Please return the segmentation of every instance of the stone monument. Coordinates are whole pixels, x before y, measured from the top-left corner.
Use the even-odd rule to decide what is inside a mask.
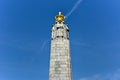
[[[69,32],[68,26],[64,23],[65,16],[61,14],[63,13],[59,12],[59,14],[55,16],[56,22],[53,26],[52,29],[51,44],[50,60],[50,64],[49,75],[49,80],[72,80],[71,65],[70,50],[69,35],[68,31]]]

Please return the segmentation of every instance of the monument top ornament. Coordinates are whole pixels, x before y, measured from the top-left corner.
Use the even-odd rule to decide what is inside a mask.
[[[64,22],[65,18],[65,17],[60,11],[59,14],[55,16],[56,21],[59,22]]]

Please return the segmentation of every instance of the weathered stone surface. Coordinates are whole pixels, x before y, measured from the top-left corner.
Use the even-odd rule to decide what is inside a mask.
[[[70,50],[69,39],[68,30],[69,32],[67,25],[66,25],[63,23],[61,23],[57,22],[52,28],[52,34],[51,47],[50,62],[49,78],[49,80],[72,80],[71,70],[70,57]]]

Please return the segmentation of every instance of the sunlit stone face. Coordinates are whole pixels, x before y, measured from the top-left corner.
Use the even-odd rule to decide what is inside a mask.
[[[59,23],[58,21],[64,20],[64,18],[59,16],[58,18],[56,15],[56,20],[58,20],[57,22],[52,28],[52,35],[51,39],[52,37],[51,44],[51,48],[50,61],[49,80],[72,80],[71,70],[70,55],[70,50],[69,39],[69,35],[68,30],[69,32],[67,25],[63,23]]]

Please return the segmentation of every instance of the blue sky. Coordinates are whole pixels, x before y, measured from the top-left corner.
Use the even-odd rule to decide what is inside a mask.
[[[55,22],[54,16],[60,11],[65,15],[70,12],[70,11],[73,7],[77,1],[78,0],[21,0],[0,0],[0,80],[48,80],[49,72],[49,66],[50,46],[51,30],[52,26]],[[71,54],[72,70],[72,76],[73,80],[120,80],[120,24],[120,0],[83,0],[73,13],[65,20],[65,23],[69,25],[70,33]]]

